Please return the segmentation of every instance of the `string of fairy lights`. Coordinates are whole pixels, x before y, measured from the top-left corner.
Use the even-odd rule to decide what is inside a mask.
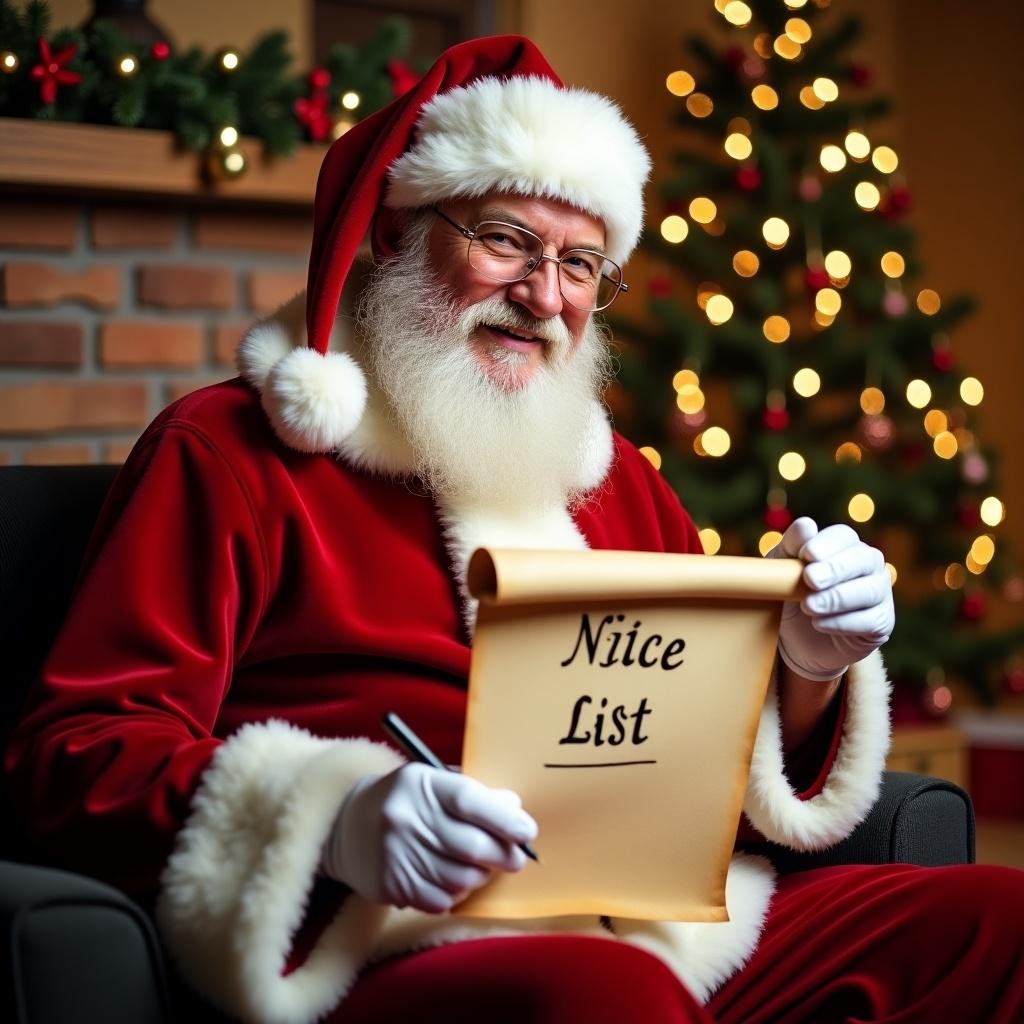
[[[850,124],[842,138],[819,146],[816,168],[805,173],[798,185],[799,198],[811,204],[823,194],[820,175],[848,177],[854,203],[865,214],[872,214],[886,203],[899,202],[906,189],[897,152],[890,145],[873,143],[861,124]],[[785,345],[795,336],[823,331],[844,313],[844,291],[860,269],[845,250],[823,247],[820,226],[810,217],[805,224],[805,279],[815,298],[808,323],[797,322],[793,312],[778,310],[763,318],[762,331],[766,344]],[[906,382],[904,399],[912,409],[920,411],[922,428],[937,459],[961,459],[960,474],[966,483],[980,488],[988,478],[988,467],[967,426],[965,413],[933,405],[933,387],[922,376]],[[768,61],[798,62],[814,34],[811,25],[797,13],[808,0],[780,0],[791,13],[777,37],[759,31],[742,51],[738,68],[755,111],[774,111],[784,99],[774,87],[762,81]],[[729,452],[733,441],[725,427],[709,423],[699,364],[690,362],[671,379],[678,410],[694,433],[692,447],[699,458],[720,458]],[[895,428],[885,409],[892,400],[873,377],[869,360],[868,377],[858,399],[863,416],[856,439],[845,440],[835,448],[834,461],[861,461],[886,447]],[[681,245],[698,229],[716,237],[726,234],[727,224],[713,198],[697,194],[683,211],[669,213],[660,223],[660,236],[671,245]],[[769,512],[779,510],[778,527],[766,530],[757,543],[762,555],[778,542],[788,521],[785,486],[809,472],[806,456],[794,450],[779,455],[767,499]],[[737,184],[752,191],[760,181],[756,135],[747,116],[729,119],[721,145],[726,157],[738,163]],[[787,425],[787,389],[800,399],[812,399],[822,388],[821,376],[809,364],[768,389],[763,420],[772,430]],[[938,570],[933,581],[938,588],[961,589],[970,576],[983,574],[996,554],[996,539],[989,531],[978,531],[960,560]],[[911,310],[904,284],[907,261],[899,251],[886,250],[870,270],[884,277],[883,312],[890,318],[901,318]],[[700,120],[711,116],[716,105],[689,71],[679,68],[666,77],[667,92],[682,100],[691,118]],[[728,285],[701,282],[695,300],[714,329],[728,323],[737,309]],[[809,82],[788,75],[798,102],[810,112],[823,110],[840,98],[840,85],[830,77],[818,76]],[[772,215],[760,225],[765,248],[778,252],[792,244],[793,231],[784,216]],[[755,13],[743,0],[713,0],[716,11],[737,30],[751,27]],[[731,268],[739,280],[754,278],[761,269],[762,255],[743,247],[732,256]],[[850,494],[846,509],[852,523],[867,523],[875,515],[875,501],[868,492]],[[1003,500],[991,493],[979,502],[980,525],[994,530],[1007,515]],[[978,407],[985,396],[980,380],[967,375],[959,384],[958,395],[964,407]],[[919,289],[913,301],[921,316],[934,317],[943,305],[934,288]],[[938,330],[933,339],[933,365],[943,372],[953,368],[948,339]],[[718,553],[723,540],[712,525],[699,530],[707,553]],[[640,449],[658,469],[663,458],[654,447]],[[827,7],[830,0],[810,0],[813,7]],[[898,576],[895,565],[887,563],[894,584]],[[813,360],[813,345],[806,349]]]

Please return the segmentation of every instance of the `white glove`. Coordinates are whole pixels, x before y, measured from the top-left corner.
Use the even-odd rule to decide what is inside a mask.
[[[510,790],[492,789],[469,777],[411,762],[386,775],[363,778],[350,792],[324,845],[321,866],[325,873],[372,901],[437,913],[445,912],[488,879],[492,870],[519,871],[527,859],[516,844],[532,840],[537,834],[536,822],[522,809],[519,797]]]
[[[808,563],[802,577],[814,592],[799,602],[785,602],[779,636],[779,654],[789,669],[806,678],[822,681],[834,679],[844,673],[851,663],[861,660],[888,640],[895,624],[891,579],[881,552],[861,541],[854,530],[845,524],[831,525],[819,532],[813,519],[801,516],[790,525],[780,541],[766,556],[772,558],[798,557]]]

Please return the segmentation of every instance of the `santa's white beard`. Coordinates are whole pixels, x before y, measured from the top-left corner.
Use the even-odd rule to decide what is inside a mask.
[[[518,306],[493,298],[462,310],[428,265],[427,224],[418,223],[407,232],[401,254],[381,264],[363,290],[356,314],[358,335],[371,381],[379,387],[415,454],[416,470],[433,492],[445,498],[503,509],[564,506],[576,500],[588,433],[593,430],[596,404],[610,373],[608,344],[602,328],[591,318],[574,353],[571,334],[560,317],[540,321]],[[545,339],[545,361],[521,388],[516,368],[527,356],[495,345],[487,371],[479,364],[470,347],[470,334],[483,323],[525,330]]]

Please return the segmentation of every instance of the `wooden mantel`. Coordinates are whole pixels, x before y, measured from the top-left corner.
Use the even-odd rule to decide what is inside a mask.
[[[137,197],[177,197],[194,200],[214,200],[219,204],[237,202],[311,207],[318,173],[326,146],[302,145],[291,157],[266,158],[259,140],[244,139],[239,143],[249,166],[238,179],[210,182],[203,173],[203,157],[180,149],[170,132],[41,121],[32,119],[0,118],[0,190],[35,191],[71,190],[83,194],[127,194]]]

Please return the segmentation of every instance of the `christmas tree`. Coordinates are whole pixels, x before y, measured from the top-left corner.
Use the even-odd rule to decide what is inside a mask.
[[[1024,688],[1024,628],[993,634],[982,629],[988,598],[994,591],[1019,601],[1024,586],[998,533],[1005,513],[995,482],[996,454],[978,437],[973,418],[984,388],[959,365],[949,337],[973,304],[967,297],[942,298],[926,284],[907,217],[909,194],[894,147],[873,131],[889,104],[868,94],[871,70],[849,56],[863,28],[856,19],[821,19],[829,0],[714,0],[724,43],[691,37],[684,66],[668,75],[666,87],[678,99],[679,151],[653,205],[661,227],[643,240],[659,268],[650,280],[647,318],[641,323],[611,320],[621,347],[620,383],[608,394],[619,428],[639,445],[680,495],[696,521],[707,553],[764,554],[797,515],[810,515],[820,526],[844,521],[885,553],[896,592],[897,628],[883,653],[904,705],[935,714],[947,710],[953,695],[946,678],[966,683],[983,704]]]

